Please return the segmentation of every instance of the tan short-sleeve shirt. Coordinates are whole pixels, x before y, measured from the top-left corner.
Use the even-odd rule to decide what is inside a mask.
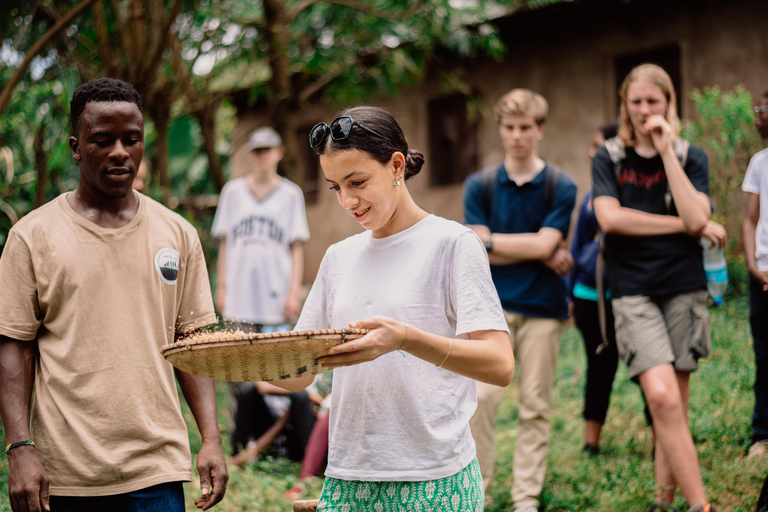
[[[173,368],[160,354],[160,347],[173,341],[176,335],[216,322],[202,248],[196,230],[180,216],[142,194],[136,216],[128,225],[118,229],[104,229],[77,214],[69,205],[64,194],[23,218],[11,231],[0,261],[0,335],[24,341],[38,340],[40,356],[37,363],[31,426],[37,453],[50,478],[52,495],[79,496],[119,494],[166,482],[192,479],[187,429],[181,413]]]

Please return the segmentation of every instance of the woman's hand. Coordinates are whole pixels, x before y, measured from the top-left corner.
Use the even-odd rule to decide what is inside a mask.
[[[318,360],[324,368],[333,368],[358,364],[371,361],[387,353],[398,350],[403,347],[406,341],[407,325],[391,318],[380,316],[375,316],[365,320],[349,322],[350,328],[359,329],[371,329],[368,333],[361,338],[335,346],[329,351],[329,355]]]
[[[715,245],[721,249],[724,249],[727,239],[727,233],[725,228],[721,225],[710,220],[707,223],[701,235],[711,240]]]
[[[652,142],[654,147],[657,151],[660,154],[673,149],[672,138],[672,130],[665,118],[659,115],[650,116],[645,122],[644,128],[651,136]]]

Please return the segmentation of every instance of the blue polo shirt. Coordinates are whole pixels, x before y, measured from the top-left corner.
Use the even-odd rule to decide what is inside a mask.
[[[559,229],[567,237],[578,188],[571,178],[561,172],[555,196],[549,209],[543,200],[545,169],[531,181],[519,186],[509,178],[503,163],[498,167],[489,219],[483,204],[484,198],[481,172],[476,172],[467,178],[464,185],[464,223],[468,225],[485,225],[494,233],[535,233],[544,227]],[[544,318],[567,319],[566,289],[563,279],[539,261],[525,261],[515,265],[491,265],[492,277],[504,309],[526,315]]]

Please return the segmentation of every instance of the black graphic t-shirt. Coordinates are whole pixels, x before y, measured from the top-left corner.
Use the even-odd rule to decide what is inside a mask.
[[[706,287],[706,281],[702,258],[702,249],[697,239],[685,234],[646,236],[629,236],[612,234],[606,236],[606,261],[613,297],[636,295],[657,295],[690,291]],[[653,214],[678,215],[673,199],[668,213],[666,204],[667,178],[661,157],[643,158],[636,153],[633,148],[626,148],[626,157],[621,163],[621,171],[617,180],[614,164],[604,146],[595,155],[592,166],[593,191],[594,197],[607,196],[617,198],[622,206]],[[700,149],[691,145],[684,170],[696,190],[708,194],[709,188],[707,155]]]

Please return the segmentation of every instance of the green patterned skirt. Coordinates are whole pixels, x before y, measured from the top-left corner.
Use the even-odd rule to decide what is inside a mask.
[[[384,482],[350,481],[326,478],[319,501],[318,512],[479,512],[483,511],[484,493],[483,483],[477,458],[471,464],[455,475],[443,479],[413,482]]]

